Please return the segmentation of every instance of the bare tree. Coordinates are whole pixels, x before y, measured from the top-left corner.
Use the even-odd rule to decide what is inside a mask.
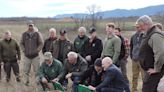
[[[89,14],[92,24],[90,25],[96,27],[98,19],[100,19],[100,16],[102,19],[102,15],[100,15],[100,10],[101,12],[100,6],[94,5],[90,5],[92,6],[88,6],[87,9],[89,13]]]
[[[77,14],[74,14],[74,16],[70,17],[74,20],[75,26],[74,30],[77,30],[80,26],[84,26],[85,23],[84,23],[86,19],[86,16],[82,16]]]

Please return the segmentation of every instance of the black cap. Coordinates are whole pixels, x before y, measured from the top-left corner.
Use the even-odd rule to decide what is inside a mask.
[[[97,58],[95,61],[94,65],[97,66],[102,67],[102,59],[101,58]]]
[[[62,35],[66,34],[66,30],[60,30],[60,35]]]
[[[90,35],[91,34],[96,31],[96,28],[95,27],[91,27],[89,31]]]

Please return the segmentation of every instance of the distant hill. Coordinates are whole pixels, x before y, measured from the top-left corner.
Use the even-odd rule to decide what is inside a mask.
[[[146,14],[147,15],[154,15],[160,13],[160,14],[164,14],[164,5],[155,5],[157,6],[152,6],[136,9],[127,10],[125,9],[118,9],[107,11],[99,12],[99,15],[103,17],[103,18],[118,17],[122,17],[137,16],[141,16]],[[73,14],[64,14],[55,16],[54,18],[61,18],[70,17],[79,18],[83,18],[90,15],[86,14],[87,13],[75,13]]]

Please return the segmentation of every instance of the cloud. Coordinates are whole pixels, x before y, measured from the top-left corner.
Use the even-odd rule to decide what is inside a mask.
[[[0,10],[1,12],[0,16],[4,17],[9,16],[37,16],[41,17],[54,16],[59,14],[72,13],[84,13],[87,11],[86,7],[94,4],[100,6],[102,11],[108,10],[119,9],[117,8],[126,9],[134,9],[148,6],[153,5],[155,5],[164,4],[164,0],[127,0],[0,0],[1,5],[1,9]]]

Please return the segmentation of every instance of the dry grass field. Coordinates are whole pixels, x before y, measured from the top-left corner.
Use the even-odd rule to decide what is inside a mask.
[[[31,69],[30,78],[30,85],[29,87],[25,86],[24,87],[23,80],[23,52],[22,54],[22,59],[19,65],[20,65],[20,69],[22,81],[21,83],[17,83],[15,80],[15,76],[12,74],[11,78],[12,78],[10,82],[8,83],[5,82],[4,71],[2,74],[3,76],[1,81],[0,82],[0,92],[37,92],[35,81],[34,75],[32,70]],[[4,31],[9,30],[13,33],[12,34],[13,38],[17,40],[19,43],[21,35],[24,31],[28,30],[27,29],[26,24],[17,24],[11,23],[13,24],[4,24],[0,25],[0,37],[4,37],[3,36]],[[130,81],[131,84],[132,76],[132,70],[131,72],[132,68],[131,61],[129,58],[127,67],[128,73],[128,77]],[[76,31],[69,31],[67,35],[68,35],[68,37],[72,42],[75,37],[76,37],[77,33]],[[44,39],[48,36],[48,32],[47,30],[43,30],[41,27],[46,25],[43,24],[39,26],[39,24],[37,24],[38,28],[41,29],[41,32],[44,38]],[[103,40],[105,37],[105,31],[98,31],[98,36]],[[124,35],[129,38],[130,38],[130,36],[135,32],[129,31],[125,32],[123,32],[123,36]],[[138,92],[141,92],[141,87],[142,83],[141,82],[141,77],[139,80],[139,85],[138,89],[140,89],[140,91]],[[52,25],[47,27],[49,29],[51,27],[56,27]],[[41,56],[43,55],[41,54],[40,54]]]

